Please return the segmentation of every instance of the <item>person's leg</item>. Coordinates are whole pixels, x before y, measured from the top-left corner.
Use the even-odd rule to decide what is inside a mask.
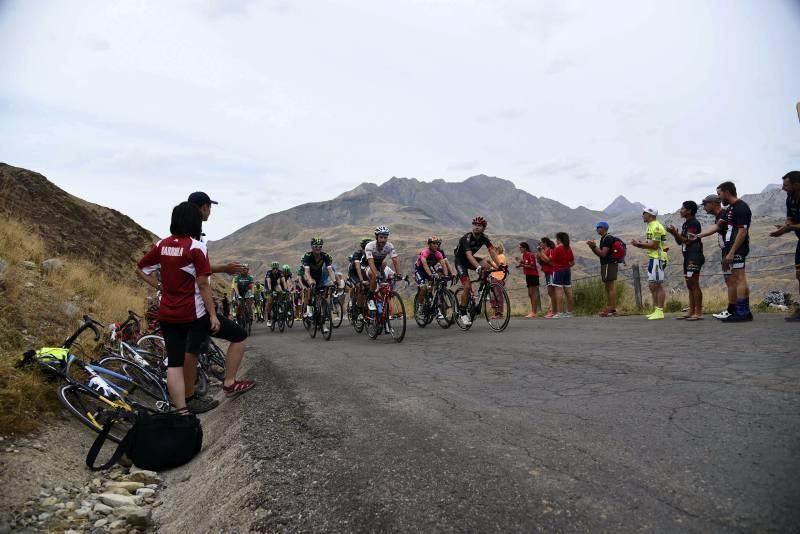
[[[560,311],[562,308],[562,299],[564,295],[563,288],[559,286],[553,286],[552,308],[554,316],[560,313]]]
[[[197,371],[198,359],[196,353],[191,353],[187,351],[185,354],[183,368],[183,374],[185,386],[185,394],[186,398],[191,398],[194,394],[194,388],[197,378]]]
[[[537,306],[535,294],[537,289],[533,286],[527,287],[530,304],[531,313],[535,315],[537,312]]]
[[[616,288],[615,281],[605,281],[605,287],[607,299],[608,309],[609,312],[616,312]]]
[[[186,408],[186,403],[184,369],[184,363],[187,334],[188,329],[186,325],[181,324],[177,324],[161,323],[168,363],[167,373],[167,382],[168,392],[171,402],[176,409],[182,409]]]
[[[567,312],[571,314],[574,308],[574,294],[571,285],[563,288],[565,293],[566,301],[566,306]]]
[[[649,282],[648,287],[650,291],[653,304],[654,308],[658,308],[659,306],[658,300],[659,294],[659,289],[660,285],[656,282]]]

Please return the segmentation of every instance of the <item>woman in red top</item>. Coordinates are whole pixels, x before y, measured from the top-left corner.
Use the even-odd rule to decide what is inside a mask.
[[[545,318],[552,318],[555,313],[554,303],[553,268],[553,263],[550,257],[556,245],[552,240],[547,237],[542,237],[540,243],[537,247],[537,252],[536,256],[541,266],[542,271],[544,275],[550,302],[550,309],[545,316]]]
[[[551,254],[551,259],[554,271],[553,275],[554,297],[554,309],[555,313],[553,318],[565,318],[572,317],[572,313],[574,300],[571,285],[571,268],[574,264],[574,255],[570,247],[568,234],[564,232],[558,232],[556,236],[557,245]],[[566,311],[558,312],[563,309],[562,300],[566,295]]]
[[[536,318],[538,309],[538,297],[539,275],[536,263],[536,255],[531,251],[528,242],[520,242],[519,249],[522,254],[522,258],[515,258],[517,262],[517,268],[522,268],[526,279],[526,283],[531,307],[531,312],[527,314],[526,318]]]

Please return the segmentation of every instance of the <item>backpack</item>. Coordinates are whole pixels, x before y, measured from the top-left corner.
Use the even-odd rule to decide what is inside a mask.
[[[625,258],[627,251],[627,246],[625,242],[621,239],[615,236],[611,236],[611,240],[612,240],[609,252],[610,257],[617,263],[625,264]]]
[[[133,426],[127,433],[106,464],[98,467],[94,465],[101,448],[108,436],[115,419],[111,418],[106,423],[87,454],[86,464],[92,471],[110,469],[125,453],[135,466],[144,469],[159,471],[176,467],[187,463],[199,453],[202,446],[203,432],[198,418],[194,415],[180,415],[175,412],[161,413],[146,409],[141,409],[136,416]],[[127,414],[119,414],[124,418]]]

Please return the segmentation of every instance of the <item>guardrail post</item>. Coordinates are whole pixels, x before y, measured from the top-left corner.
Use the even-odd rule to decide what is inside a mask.
[[[632,267],[632,274],[634,290],[635,302],[638,310],[641,310],[643,307],[641,282],[639,265],[635,263]]]

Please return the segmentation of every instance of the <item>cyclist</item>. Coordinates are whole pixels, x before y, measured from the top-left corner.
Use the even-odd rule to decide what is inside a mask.
[[[273,319],[271,313],[274,300],[279,291],[284,291],[285,289],[283,275],[278,261],[272,261],[270,270],[265,274],[265,283],[267,291],[267,309],[266,314],[268,318],[267,321],[267,326],[271,328]]]
[[[427,242],[428,246],[422,249],[418,255],[415,265],[415,280],[419,287],[419,300],[416,304],[418,313],[423,305],[434,271],[440,272],[445,276],[451,275],[449,267],[444,252],[440,249],[442,240],[435,235],[428,238]]]
[[[253,315],[252,298],[253,295],[254,281],[253,277],[249,273],[249,264],[242,264],[242,273],[234,276],[232,286],[233,299],[236,304],[237,317],[239,311],[238,307],[240,304],[241,299],[246,299],[246,305],[251,316]]]
[[[365,292],[361,290],[368,283],[369,279],[367,272],[368,265],[365,259],[365,255],[364,248],[373,238],[362,238],[359,244],[360,248],[353,252],[350,258],[348,273],[348,277],[353,287],[354,295],[358,308],[362,309],[364,305],[364,300]]]
[[[370,291],[372,293],[376,292],[378,280],[385,278],[386,272],[389,267],[383,265],[387,257],[391,258],[396,276],[400,278],[400,267],[398,255],[392,243],[387,240],[390,234],[389,228],[383,225],[380,225],[375,228],[375,240],[368,243],[365,247],[364,254],[369,266],[368,270]],[[372,310],[376,306],[371,298],[368,303],[368,307]]]
[[[302,265],[301,265],[293,277],[293,284],[291,288],[293,307],[293,311],[295,314],[295,319],[300,319],[303,314],[303,301],[304,303],[306,288],[305,290],[304,269]]]
[[[305,253],[302,260],[304,283],[309,290],[306,294],[304,301],[306,308],[305,318],[313,316],[313,310],[309,304],[309,299],[310,291],[317,285],[323,286],[328,284],[330,280],[335,280],[335,274],[332,267],[332,259],[330,255],[322,251],[324,240],[320,237],[313,237],[310,243],[311,247],[311,251]]]
[[[472,291],[469,276],[469,270],[475,270],[479,275],[481,270],[490,267],[485,259],[473,255],[485,245],[492,260],[499,265],[500,261],[495,248],[484,232],[488,222],[483,216],[476,216],[472,221],[472,230],[464,235],[459,241],[454,253],[455,268],[464,289],[460,304],[463,324],[470,325],[471,321],[467,312],[467,307]]]
[[[264,303],[266,298],[265,289],[264,285],[260,281],[256,281],[253,292],[256,315],[256,319],[259,323],[264,321]]]

